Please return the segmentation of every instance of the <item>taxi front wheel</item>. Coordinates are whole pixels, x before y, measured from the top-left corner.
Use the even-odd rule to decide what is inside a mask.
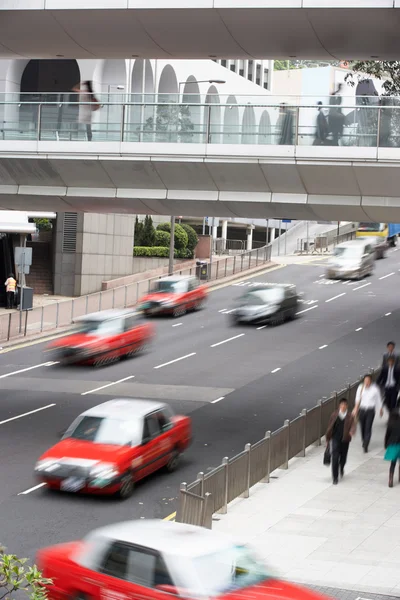
[[[176,470],[178,468],[180,460],[181,454],[179,450],[175,449],[172,454],[166,466],[166,468],[168,472],[172,472]]]
[[[128,473],[123,479],[121,483],[121,487],[117,494],[120,500],[125,500],[131,497],[133,493],[134,489],[134,481],[132,475],[132,473]]]

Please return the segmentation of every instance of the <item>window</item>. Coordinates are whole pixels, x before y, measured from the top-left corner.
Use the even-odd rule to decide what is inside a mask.
[[[188,282],[185,280],[179,280],[169,279],[167,280],[160,280],[156,282],[154,289],[155,293],[183,293],[187,291],[187,286]]]
[[[197,289],[198,285],[198,281],[195,279],[191,279],[188,284],[188,289],[189,291],[193,291],[193,290]]]
[[[227,60],[223,60],[225,59],[221,60],[221,66],[226,67],[227,65]]]
[[[386,224],[382,223],[372,223],[360,222],[359,224],[358,231],[373,232],[380,232],[384,231],[385,227]]]
[[[172,424],[170,420],[166,411],[162,410],[155,412],[156,418],[157,418],[160,430],[162,432],[168,431],[172,426]]]
[[[260,77],[256,78],[256,84],[259,85],[260,85],[260,78],[258,78]]]
[[[234,72],[236,71],[236,66],[235,64],[231,64],[230,66],[230,70]]]
[[[139,325],[144,322],[144,320],[142,316],[137,314],[130,316],[125,319],[125,324],[124,329],[125,331],[129,331],[133,329]]]
[[[145,418],[143,436],[143,442],[151,440],[160,435],[161,431],[159,422],[156,416],[156,412],[146,416]]]
[[[268,288],[256,290],[251,290],[240,299],[244,304],[258,306],[266,304],[272,304],[280,302],[283,298],[284,294],[282,288],[270,287],[272,288]]]
[[[112,544],[110,551],[106,557],[103,567],[101,571],[106,574],[115,577],[119,579],[126,579],[128,567],[128,561],[129,549],[126,545],[116,542]]]
[[[167,585],[174,586],[174,583],[167,569],[164,561],[160,555],[156,553],[143,548],[134,547],[120,542],[115,542],[107,555],[101,570],[105,574],[134,583],[147,588],[153,588],[160,585]]]
[[[80,323],[76,329],[76,332],[79,333],[96,336],[106,336],[117,335],[123,331],[123,319],[109,319],[104,321],[88,321]]]
[[[141,423],[139,420],[129,421],[88,415],[88,416],[79,417],[71,426],[64,435],[63,440],[68,438],[102,444],[107,444],[120,446],[140,444],[141,436]]]
[[[244,69],[240,69],[239,71],[239,75],[243,77],[244,75]]]

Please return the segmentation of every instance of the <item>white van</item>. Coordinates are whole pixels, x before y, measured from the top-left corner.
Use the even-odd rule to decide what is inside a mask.
[[[375,265],[375,249],[369,240],[352,240],[354,241],[345,242],[336,246],[333,252],[333,255],[329,261],[326,274],[327,279],[360,279],[373,273]]]

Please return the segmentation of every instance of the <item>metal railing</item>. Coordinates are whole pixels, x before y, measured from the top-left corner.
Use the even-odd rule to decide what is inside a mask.
[[[371,148],[388,147],[400,147],[400,134],[397,125],[400,108],[398,99],[394,99],[392,105],[372,105],[362,106],[348,105],[334,106],[327,104],[320,107],[327,119],[327,126],[330,132],[323,143],[315,139],[316,123],[318,112],[315,103],[282,106],[275,98],[257,97],[252,103],[224,104],[197,103],[193,100],[181,103],[178,95],[169,95],[164,102],[154,102],[154,96],[147,102],[137,102],[123,96],[114,101],[101,101],[100,109],[93,114],[93,122],[89,128],[79,124],[79,107],[91,103],[44,101],[0,102],[0,140],[13,141],[43,141],[66,142],[88,141],[97,142],[132,142],[282,145],[309,145],[367,147]],[[230,116],[226,117],[226,110]]]
[[[90,313],[108,309],[132,307],[139,301],[141,297],[150,291],[153,283],[166,275],[159,275],[155,277],[139,281],[126,285],[67,300],[59,301],[23,312],[21,320],[19,311],[14,311],[7,314],[0,315],[0,343],[11,339],[61,328],[71,325],[75,319]],[[227,277],[270,262],[271,246],[260,248],[237,255],[219,259],[214,259],[208,269],[208,281],[212,281]],[[198,267],[194,266],[189,268],[176,270],[175,274],[189,276],[198,274]]]
[[[325,254],[330,252],[330,246],[334,247],[343,242],[355,239],[356,235],[356,230],[340,234],[339,236],[335,235],[322,234],[313,238],[302,238],[297,240],[297,248],[296,252],[299,254]]]
[[[219,466],[206,473],[202,472],[198,473],[196,480],[189,484],[182,483],[176,519],[180,522],[192,524],[201,524],[203,518],[201,510],[205,510],[199,499],[205,499],[207,494],[208,510],[214,513],[226,514],[231,501],[238,497],[249,498],[250,488],[257,483],[269,483],[271,473],[279,468],[288,469],[290,460],[295,457],[305,457],[307,447],[313,444],[320,446],[322,438],[325,434],[331,414],[338,408],[341,398],[347,398],[350,410],[354,407],[357,388],[362,378],[338,392],[334,392],[330,398],[319,400],[316,406],[310,409],[303,409],[298,417],[292,420],[286,420],[281,428],[273,432],[268,431],[262,439],[253,444],[246,444],[244,451],[231,458],[225,457]],[[371,374],[375,377],[379,369],[370,369]],[[207,512],[207,526],[209,522]]]
[[[237,240],[220,238],[216,238],[213,243],[214,252],[218,255],[225,254],[230,254],[244,252],[246,247],[246,241],[242,240]]]

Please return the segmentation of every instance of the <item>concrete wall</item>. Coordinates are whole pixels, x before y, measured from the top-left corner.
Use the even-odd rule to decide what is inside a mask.
[[[134,215],[84,213],[78,213],[76,252],[63,252],[62,248],[63,240],[63,214],[58,215],[55,232],[54,291],[55,295],[79,296],[101,290],[102,282],[134,273],[133,271]]]
[[[168,259],[159,259],[167,261],[165,262],[167,263],[156,268],[149,266],[150,263],[142,263],[142,270],[138,273],[108,281],[102,283],[102,291],[107,290],[149,279],[168,275]],[[184,269],[188,275],[187,270],[195,267],[197,261],[188,259],[190,260],[174,260],[174,271],[176,272]],[[143,257],[142,261],[150,261],[154,259]]]

